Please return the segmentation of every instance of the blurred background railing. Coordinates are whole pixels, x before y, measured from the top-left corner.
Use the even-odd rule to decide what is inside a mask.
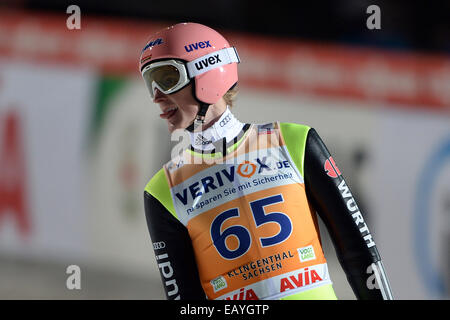
[[[449,2],[438,1],[424,5],[402,1],[323,1],[289,4],[278,1],[255,6],[252,1],[138,1],[78,2],[23,0],[0,2],[0,299],[163,299],[164,295],[146,225],[143,207],[143,188],[151,176],[169,159],[171,143],[165,124],[158,116],[158,108],[152,103],[138,72],[139,53],[153,31],[181,21],[201,22],[217,29],[237,48],[242,61],[239,67],[239,94],[233,111],[240,120],[249,122],[282,121],[302,123],[315,127],[329,148],[358,201],[380,251],[396,298],[403,299],[448,299],[450,295],[450,117],[450,43]],[[336,293],[340,299],[355,299],[340,267],[325,229],[321,224],[324,247]],[[381,30],[368,30],[366,7],[376,3],[381,9]],[[66,286],[68,265],[78,265],[81,271],[81,290],[69,290]],[[81,29],[68,30],[66,8],[72,4],[78,5],[81,12]]]

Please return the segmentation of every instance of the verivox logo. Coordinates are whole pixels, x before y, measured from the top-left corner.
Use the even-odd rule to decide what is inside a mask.
[[[199,181],[193,183],[186,188],[183,189],[182,194],[178,192],[175,195],[177,199],[181,201],[183,205],[187,205],[188,201],[188,196],[191,195],[192,199],[194,199],[202,195],[207,193],[211,190],[217,189],[219,187],[223,187],[225,179],[232,183],[235,177],[235,166],[231,166],[229,167],[218,171],[213,175],[209,175],[204,177]],[[189,194],[187,193],[189,189]]]
[[[209,41],[202,41],[198,42],[184,46],[184,47],[187,52],[191,52],[191,51],[205,48],[212,47]]]
[[[256,158],[254,162],[246,160],[241,162],[238,166],[232,165],[217,171],[212,174],[203,177],[182,190],[182,192],[176,192],[175,196],[183,205],[187,205],[189,196],[194,200],[204,194],[223,186],[229,182],[233,183],[235,179],[235,173],[236,173],[245,178],[251,178],[256,172],[259,174],[271,173],[275,170],[283,168],[290,168],[288,160],[275,162],[270,162],[268,157],[262,157],[260,158]]]
[[[253,163],[249,161],[245,161],[240,164],[239,165],[237,171],[238,174],[243,177],[249,178],[255,173],[256,169],[257,166]]]

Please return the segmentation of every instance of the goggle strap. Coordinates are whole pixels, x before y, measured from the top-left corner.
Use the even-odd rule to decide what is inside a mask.
[[[204,117],[202,117],[196,116],[196,117],[192,123],[186,128],[187,131],[194,132],[202,131],[202,129],[204,122]],[[200,126],[200,130],[196,130],[199,128]]]
[[[189,78],[194,78],[194,77],[211,70],[224,65],[229,64],[234,62],[239,63],[240,59],[235,48],[231,47],[232,48],[225,48],[208,54],[187,63],[186,62],[186,66]]]
[[[197,131],[197,130],[200,126],[200,131],[202,130],[202,126],[203,126],[207,110],[208,110],[209,106],[209,104],[205,103],[202,102],[199,107],[199,110],[194,120],[186,129],[187,130],[192,132]]]
[[[199,107],[199,112],[198,110],[197,116],[201,116],[203,117],[205,116],[208,109],[209,108],[209,104],[205,103],[202,102]]]

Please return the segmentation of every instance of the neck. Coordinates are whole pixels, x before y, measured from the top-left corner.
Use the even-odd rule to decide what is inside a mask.
[[[220,140],[225,139],[227,143],[235,138],[243,128],[244,124],[239,121],[231,112],[228,105],[226,109],[222,114],[215,122],[203,131],[195,132],[189,132],[191,139],[191,144],[195,149],[206,150],[210,150],[214,149],[214,143]]]

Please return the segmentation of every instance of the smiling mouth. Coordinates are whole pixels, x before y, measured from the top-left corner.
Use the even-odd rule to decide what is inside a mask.
[[[178,108],[176,107],[171,107],[173,108],[169,108],[166,112],[161,113],[160,116],[163,119],[168,119],[170,118],[177,112]]]

